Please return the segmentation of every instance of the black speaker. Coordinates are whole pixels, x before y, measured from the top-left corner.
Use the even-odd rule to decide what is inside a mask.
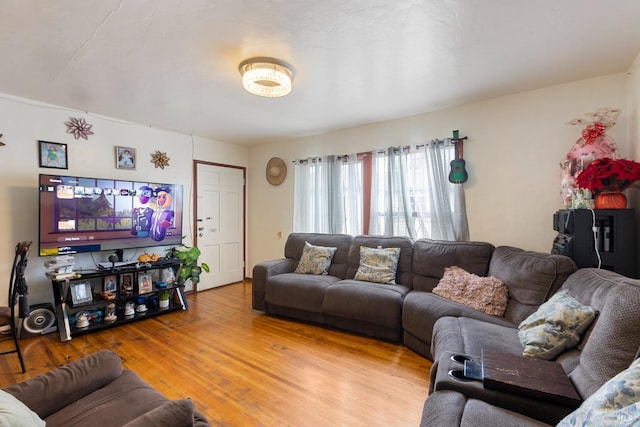
[[[19,319],[18,326],[18,338],[23,339],[48,334],[57,330],[57,325],[55,313],[52,304],[48,303],[44,303],[42,304],[37,304],[30,307],[30,313],[25,319]]]

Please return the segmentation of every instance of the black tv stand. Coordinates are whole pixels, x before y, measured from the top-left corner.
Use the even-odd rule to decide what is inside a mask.
[[[133,264],[124,268],[109,268],[79,272],[75,277],[52,281],[56,315],[61,342],[68,341],[77,336],[179,310],[186,310],[188,306],[184,294],[184,286],[175,282],[180,264],[176,258],[147,264]],[[166,292],[170,294],[168,307],[161,307],[160,295]],[[111,307],[115,311],[115,320],[106,320]],[[88,324],[76,324],[82,314],[88,319]],[[127,313],[126,308],[134,306],[134,314]],[[115,287],[110,296],[102,293]],[[147,308],[143,312],[137,308]]]

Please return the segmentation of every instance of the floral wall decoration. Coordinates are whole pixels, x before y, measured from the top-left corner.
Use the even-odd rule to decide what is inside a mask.
[[[581,132],[581,136],[567,154],[565,159],[560,165],[562,169],[561,194],[564,205],[570,208],[589,208],[592,193],[590,188],[577,185],[576,180],[581,172],[587,168],[592,161],[599,159],[610,159],[615,160],[617,156],[617,147],[614,140],[606,134],[607,130],[614,126],[621,110],[614,108],[601,108],[596,111],[585,115],[586,119],[573,119],[566,124],[571,125],[586,125]],[[586,204],[582,202],[586,200]]]
[[[156,149],[155,153],[151,154],[151,162],[154,163],[155,167],[158,168],[164,169],[165,166],[169,166],[169,162],[170,158],[167,156],[166,152],[161,152],[157,150]]]
[[[67,133],[72,134],[76,140],[82,138],[88,141],[88,136],[94,134],[91,129],[92,125],[87,123],[84,118],[80,118],[70,117],[69,121],[64,123],[67,127]]]
[[[0,146],[5,146],[5,143],[1,141],[0,142]],[[0,134],[0,138],[2,138],[3,134]]]

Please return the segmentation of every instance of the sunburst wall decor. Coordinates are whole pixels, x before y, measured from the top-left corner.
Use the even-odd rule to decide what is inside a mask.
[[[169,162],[170,158],[167,156],[166,152],[155,151],[155,153],[151,154],[151,162],[154,163],[155,167],[158,168],[164,169],[165,166],[169,166]]]
[[[72,134],[76,140],[80,138],[87,140],[89,135],[95,134],[91,131],[92,125],[87,123],[84,118],[80,118],[70,117],[70,121],[64,123],[67,127],[67,133]]]

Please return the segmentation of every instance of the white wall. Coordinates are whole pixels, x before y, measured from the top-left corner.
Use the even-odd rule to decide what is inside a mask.
[[[469,137],[464,146],[464,154],[470,178],[465,185],[471,239],[485,241],[498,245],[510,245],[549,253],[555,233],[552,228],[552,214],[562,207],[559,190],[560,178],[560,163],[580,135],[581,127],[564,125],[570,120],[602,107],[618,107],[623,109],[617,125],[608,132],[618,143],[620,154],[626,157],[630,150],[628,134],[629,112],[627,108],[627,74],[620,73],[599,78],[575,82],[469,104],[456,108],[289,141],[252,147],[250,153],[249,205],[254,213],[249,215],[249,259],[247,271],[250,276],[253,265],[261,261],[281,257],[286,236],[291,232],[292,223],[293,191],[292,160],[317,155],[352,153],[395,145],[415,144],[428,140],[450,136],[453,129],[459,129],[461,135]],[[289,173],[283,184],[275,188],[265,181],[266,162],[273,156],[281,157],[289,167]]]
[[[33,240],[26,277],[29,289],[31,304],[53,300],[51,285],[44,275],[43,258],[38,257],[38,173],[62,172],[61,170],[39,168],[38,157],[38,140],[43,140],[68,144],[68,171],[69,175],[145,180],[181,184],[185,186],[185,235],[192,236],[192,185],[193,163],[195,159],[246,167],[248,163],[248,148],[167,131],[69,109],[0,94],[0,133],[4,134],[1,140],[7,145],[0,148],[0,198],[1,202],[0,217],[3,223],[0,239],[0,304],[5,304],[11,268],[17,241]],[[137,170],[115,169],[115,145],[137,148]],[[64,123],[70,117],[81,117],[91,124],[93,133],[88,140],[75,140],[66,130]],[[167,153],[171,164],[163,169],[157,168],[150,162],[151,156],[157,150]],[[89,255],[77,255],[77,264],[83,268],[92,268],[95,264]],[[106,261],[107,253],[100,253],[94,257],[96,262]],[[157,253],[165,253],[161,248],[152,250]],[[125,258],[134,256],[126,251]],[[192,242],[189,236],[186,243]]]
[[[628,100],[626,108],[629,115],[629,119],[627,129],[630,143],[629,158],[640,161],[640,53],[628,71]],[[634,188],[627,190],[629,198],[629,207],[635,208],[637,221],[637,240],[640,246],[640,189]],[[638,255],[638,265],[640,265],[640,252]]]

